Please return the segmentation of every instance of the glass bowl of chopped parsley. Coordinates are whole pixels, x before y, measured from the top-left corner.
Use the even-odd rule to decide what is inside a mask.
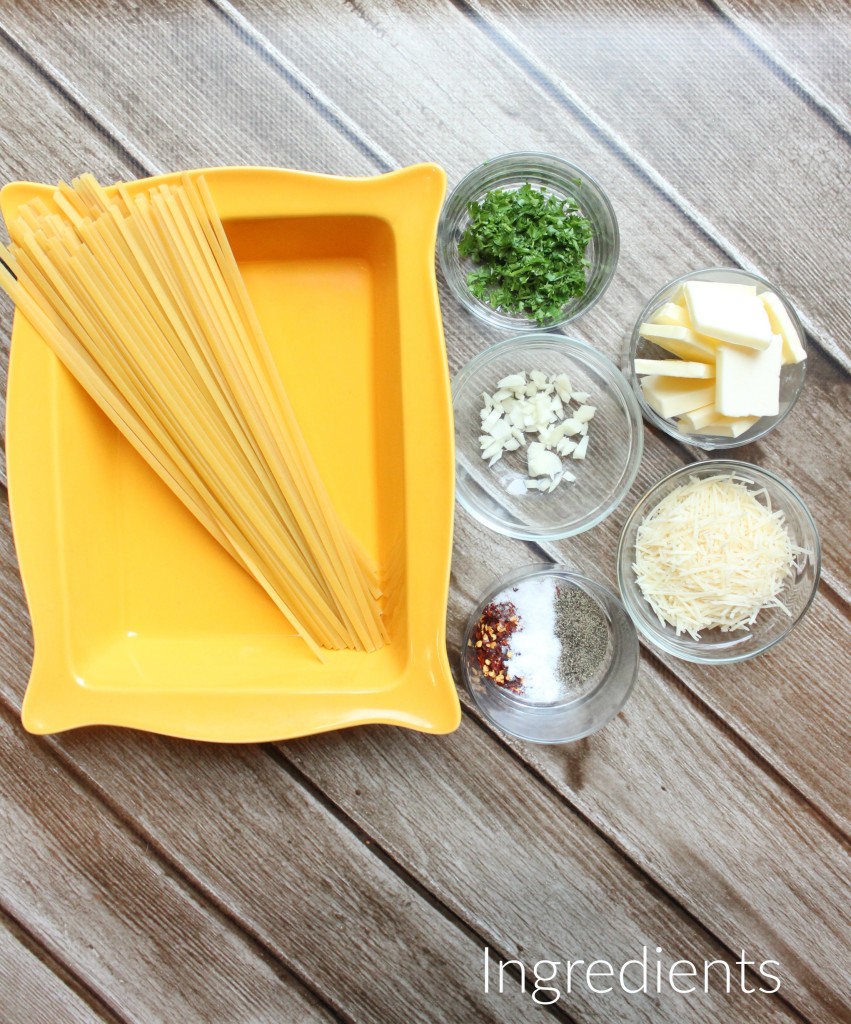
[[[619,233],[614,211],[604,191],[590,175],[565,160],[548,154],[512,153],[489,160],[468,174],[454,189],[443,208],[438,235],[438,256],[442,273],[453,293],[466,309],[493,326],[514,330],[550,330],[577,319],[598,301],[611,281],[619,255]]]

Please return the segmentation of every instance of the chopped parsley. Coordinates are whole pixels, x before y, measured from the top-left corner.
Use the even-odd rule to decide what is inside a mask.
[[[574,199],[562,199],[526,183],[516,190],[491,190],[482,201],[468,203],[470,221],[459,242],[459,255],[478,265],[467,275],[467,284],[474,296],[496,309],[529,316],[540,325],[558,318],[565,303],[584,294],[589,263],[584,254],[593,234],[591,223],[582,216]]]

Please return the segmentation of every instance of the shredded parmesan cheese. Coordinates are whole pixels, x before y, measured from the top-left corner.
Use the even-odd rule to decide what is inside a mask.
[[[747,630],[764,608],[777,607],[789,614],[779,596],[802,551],[791,543],[782,510],[773,510],[766,490],[749,491],[745,476],[719,475],[705,478],[690,477],[689,482],[672,491],[647,515],[637,531],[634,569],[640,590],[661,622],[673,626],[678,636],[684,632],[699,640],[701,630],[717,628],[723,632]]]

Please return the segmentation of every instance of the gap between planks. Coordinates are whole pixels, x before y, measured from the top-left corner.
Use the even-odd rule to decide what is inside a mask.
[[[20,921],[14,916],[6,906],[0,903],[0,927],[5,927],[14,938],[35,957],[56,977],[57,981],[80,999],[87,1007],[107,1024],[130,1024],[128,1018],[121,1016],[111,1007],[89,986],[62,962]]]
[[[715,940],[721,948],[735,958],[741,951],[733,950],[728,942],[703,921],[654,876],[649,874],[637,864],[631,852],[607,834],[583,811],[571,803],[559,790],[543,771],[530,763],[526,763],[526,770],[543,785],[575,814],[583,824],[591,830],[617,854],[623,858],[635,873],[635,877],[641,877],[647,880],[663,899],[698,930],[702,931]],[[479,728],[486,733],[503,749],[517,756],[509,741],[487,722],[473,705],[465,699],[464,709]],[[773,994],[784,1006],[790,1014],[805,1022],[810,1020],[779,991]],[[757,982],[758,978],[749,968],[747,975]]]
[[[724,0],[703,0],[704,4],[711,9],[739,35],[753,52],[789,87],[798,93],[818,115],[822,117],[847,142],[851,142],[851,126],[843,112],[821,93],[819,89],[800,76],[787,62],[776,47],[751,23],[739,14]]]
[[[745,269],[751,269],[749,261],[719,234],[684,197],[672,198],[675,191],[653,169],[610,129],[566,89],[553,82],[518,45],[504,38],[500,31],[464,0],[449,0],[478,28],[513,58],[522,71],[554,100],[570,107],[598,138],[638,172],[669,202],[698,227],[708,240],[730,254],[732,259]],[[248,45],[307,99],[319,114],[384,172],[400,164],[304,76],[299,74],[277,47],[226,0],[206,0]],[[42,77],[100,133],[106,136],[144,177],[159,174],[162,170],[146,153],[138,148],[49,62],[37,60],[0,21],[0,36]],[[851,362],[832,350],[830,346],[810,324],[807,333],[825,355],[844,372],[851,370]],[[822,580],[841,598],[848,600],[836,578],[822,566]],[[681,442],[675,442],[681,458],[691,454]]]
[[[470,721],[502,749],[523,762],[525,768],[553,797],[614,852],[636,879],[649,884],[652,895],[670,908],[697,931],[709,936],[725,951],[735,958],[739,953],[691,911],[658,880],[639,865],[627,849],[613,839],[583,811],[574,805],[543,772],[524,760],[503,736],[487,722],[470,702],[464,699],[463,705]],[[355,819],[295,764],[281,746],[267,745],[268,751],[278,765],[307,790],[333,815],[351,831],[360,837],[368,837],[366,844],[397,875],[465,933],[481,942],[486,939],[430,891],[409,869],[404,866]],[[778,992],[773,994],[791,1015],[805,1023],[810,1019]],[[748,976],[752,981],[760,981],[759,977],[749,969]],[[485,944],[494,948],[488,939]],[[505,951],[498,950],[502,956]]]

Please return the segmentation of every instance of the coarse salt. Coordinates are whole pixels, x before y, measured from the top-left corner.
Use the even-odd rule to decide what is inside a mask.
[[[521,582],[500,598],[507,597],[515,606],[521,624],[511,639],[511,657],[507,673],[508,680],[522,680],[522,697],[526,702],[538,704],[551,703],[565,696],[565,689],[558,674],[561,645],[556,634],[555,588],[557,583],[550,577],[533,577]]]

